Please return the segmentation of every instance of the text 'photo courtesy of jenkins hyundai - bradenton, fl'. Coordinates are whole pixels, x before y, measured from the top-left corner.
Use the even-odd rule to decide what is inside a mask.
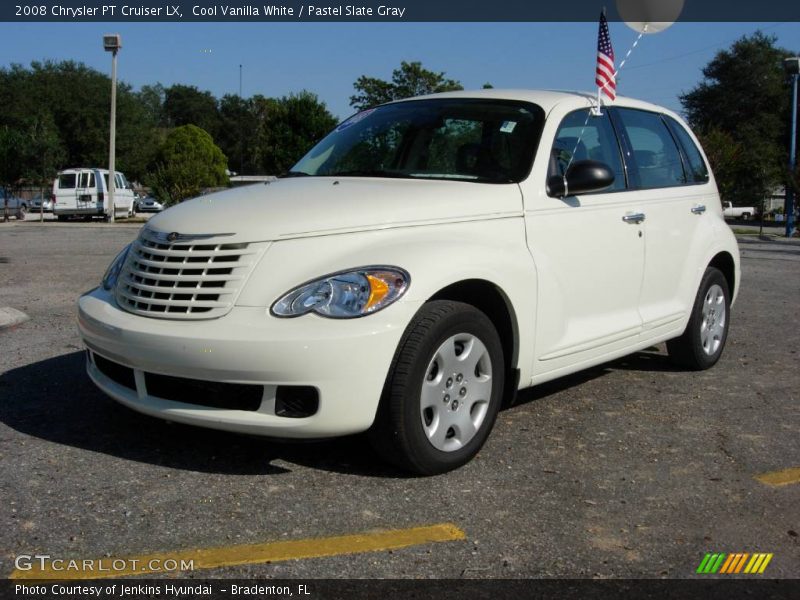
[[[441,94],[391,103],[359,113],[341,124],[277,181],[201,196],[155,215],[109,267],[100,287],[79,298],[79,328],[87,349],[88,376],[109,396],[138,411],[173,421],[277,438],[321,438],[365,432],[383,457],[406,470],[421,474],[441,473],[468,463],[486,441],[501,405],[517,391],[666,341],[670,357],[688,370],[713,367],[723,351],[740,277],[738,247],[724,219],[715,181],[696,138],[677,115],[658,106],[621,97],[598,110],[589,94],[557,92],[485,90]]]

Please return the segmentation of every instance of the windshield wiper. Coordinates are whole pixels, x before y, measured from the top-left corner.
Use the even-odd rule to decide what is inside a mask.
[[[309,176],[311,176],[311,174],[300,171],[289,171],[279,176],[279,178],[304,177]]]
[[[329,173],[324,174],[327,176],[334,177],[342,176],[369,177],[403,178],[413,178],[412,175],[395,171],[391,171],[375,169],[362,169],[358,170],[352,170]]]

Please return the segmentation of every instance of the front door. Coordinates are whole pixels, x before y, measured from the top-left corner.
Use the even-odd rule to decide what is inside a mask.
[[[608,115],[592,116],[584,109],[563,116],[554,135],[548,136],[546,127],[539,152],[550,152],[548,175],[563,175],[574,161],[588,159],[601,161],[611,167],[615,174],[614,184],[602,192],[562,198],[552,197],[544,190],[532,190],[536,197],[526,197],[526,225],[529,247],[538,270],[538,291],[534,382],[552,378],[583,363],[589,364],[633,343],[641,332],[642,322],[639,312],[639,303],[644,267],[643,223],[637,218],[642,209],[636,195],[626,190],[626,179],[617,138]]]

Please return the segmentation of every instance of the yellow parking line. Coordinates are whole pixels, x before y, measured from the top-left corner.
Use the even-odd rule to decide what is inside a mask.
[[[793,484],[800,483],[800,467],[794,467],[783,470],[771,472],[759,475],[754,478],[765,484],[775,487]]]
[[[446,523],[405,529],[388,530],[330,537],[283,541],[157,553],[119,558],[108,558],[92,560],[78,559],[71,562],[67,559],[54,565],[50,563],[43,566],[34,562],[29,570],[14,569],[9,579],[24,580],[39,580],[43,579],[76,580],[121,577],[165,572],[161,566],[184,561],[193,561],[193,570],[218,568],[228,566],[282,561],[381,551],[431,543],[461,540],[466,538],[466,534],[454,524]],[[73,563],[79,568],[69,568]]]

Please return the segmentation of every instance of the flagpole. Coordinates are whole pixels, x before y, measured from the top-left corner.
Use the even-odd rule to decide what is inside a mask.
[[[595,116],[602,116],[602,95],[605,85],[602,86],[598,85],[597,88],[597,105],[591,110],[591,114]],[[602,23],[606,17],[607,11],[606,6],[603,6],[601,10],[600,22],[601,31],[602,29]],[[598,33],[598,41],[599,43],[600,33]]]

